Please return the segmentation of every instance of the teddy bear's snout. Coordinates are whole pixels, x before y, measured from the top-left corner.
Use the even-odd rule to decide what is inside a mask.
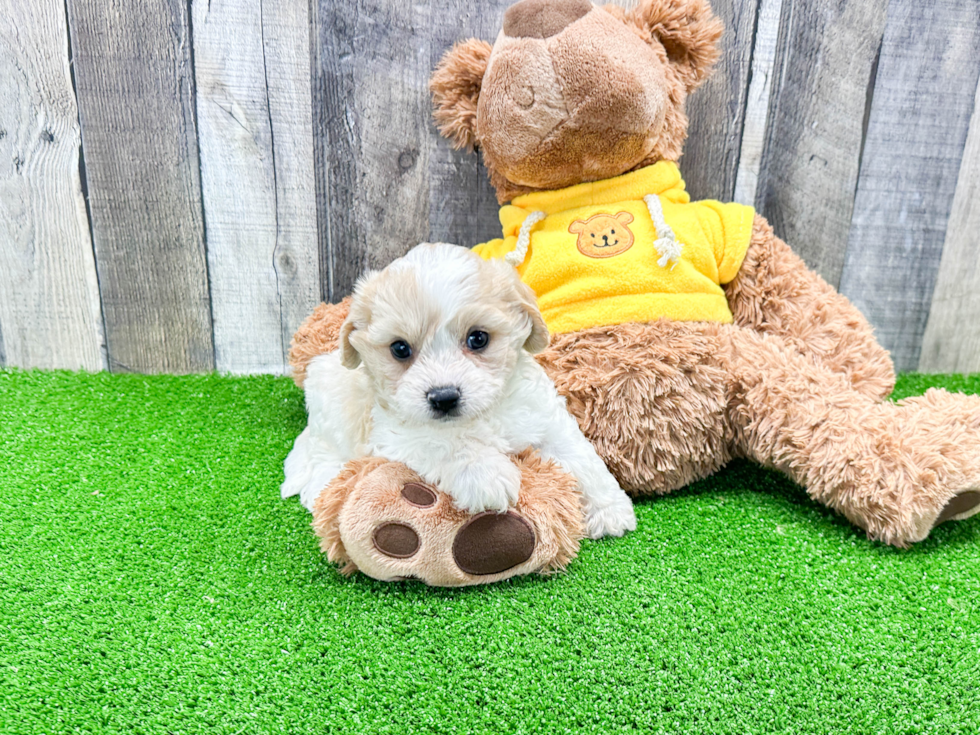
[[[529,38],[546,39],[558,34],[568,26],[591,11],[593,6],[589,0],[522,0],[505,11],[503,23],[503,30],[506,35],[515,38]]]

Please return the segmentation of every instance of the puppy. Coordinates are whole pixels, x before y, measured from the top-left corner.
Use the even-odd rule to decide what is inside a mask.
[[[548,347],[548,332],[530,288],[522,283],[513,267],[500,261],[486,261],[463,247],[444,244],[421,244],[380,272],[367,273],[356,285],[349,316],[342,327],[339,350],[316,357],[309,365],[305,386],[309,422],[286,460],[282,497],[299,494],[302,504],[311,510],[316,497],[350,459],[370,454],[401,462],[452,497],[458,507],[468,512],[503,511],[517,501],[521,474],[508,457],[532,445],[577,479],[584,501],[589,536],[622,535],[636,526],[632,504],[582,433],[544,371],[530,355]]]

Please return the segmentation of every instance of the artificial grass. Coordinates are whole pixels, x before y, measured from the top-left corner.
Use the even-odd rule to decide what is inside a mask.
[[[945,525],[910,552],[875,544],[778,476],[742,462],[673,496],[638,502],[639,529],[625,538],[588,542],[565,576],[527,578],[483,588],[448,590],[339,577],[320,555],[305,509],[278,496],[282,460],[305,421],[300,393],[284,378],[181,377],[0,371],[0,733],[423,733],[763,733],[977,733],[980,722],[980,520]],[[980,393],[980,377],[904,376],[898,395],[916,394],[931,385]]]

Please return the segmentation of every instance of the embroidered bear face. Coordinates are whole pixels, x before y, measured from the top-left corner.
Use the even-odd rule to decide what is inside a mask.
[[[629,249],[634,244],[634,237],[627,225],[633,221],[633,217],[629,212],[621,211],[614,215],[600,213],[592,216],[585,220],[576,220],[567,228],[570,233],[578,235],[577,244],[578,250],[584,255],[594,258],[606,258],[621,254]]]

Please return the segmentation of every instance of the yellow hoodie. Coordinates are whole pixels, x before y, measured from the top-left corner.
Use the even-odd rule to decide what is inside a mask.
[[[552,334],[631,322],[650,322],[662,317],[682,321],[732,322],[732,316],[721,286],[735,278],[745,256],[751,235],[754,210],[748,206],[707,201],[691,203],[676,164],[663,161],[616,178],[579,184],[565,189],[522,195],[500,209],[504,237],[476,246],[475,251],[486,259],[508,256],[516,264],[523,280],[535,291],[544,318]],[[526,257],[518,246],[523,224],[525,232]]]

